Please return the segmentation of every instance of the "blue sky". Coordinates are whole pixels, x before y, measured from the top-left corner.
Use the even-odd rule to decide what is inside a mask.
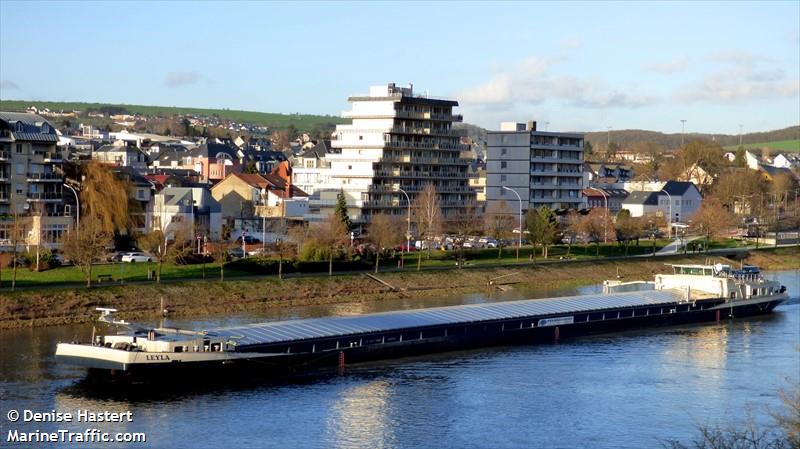
[[[225,108],[272,112],[341,114],[349,95],[367,92],[370,85],[413,82],[416,92],[458,99],[466,121],[496,130],[500,121],[538,120],[551,130],[590,131],[637,128],[680,133],[680,119],[686,119],[686,131],[737,134],[741,123],[745,132],[769,130],[800,124],[800,1],[703,3],[699,2],[508,3],[452,2],[319,2],[301,3],[235,2],[117,3],[23,2],[0,0],[0,98],[101,102]]]

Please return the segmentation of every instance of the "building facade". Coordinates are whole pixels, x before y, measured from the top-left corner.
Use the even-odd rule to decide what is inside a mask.
[[[460,136],[452,127],[452,123],[462,121],[462,117],[453,113],[453,108],[458,106],[458,101],[415,95],[412,87],[398,87],[391,83],[385,86],[371,87],[369,95],[349,97],[353,109],[342,114],[353,121],[348,125],[337,125],[335,139],[330,143],[334,152],[325,156],[330,166],[328,187],[319,191],[319,197],[311,208],[318,207],[322,216],[332,213],[338,192],[344,192],[351,217],[355,222],[368,222],[373,215],[381,213],[399,215],[406,214],[407,200],[401,189],[407,193],[411,201],[429,184],[434,184],[445,219],[456,215],[474,201],[475,196],[468,184],[467,168],[469,161],[461,155],[470,148],[460,143]]]
[[[521,197],[523,210],[545,206],[554,209],[571,209],[580,207],[582,200],[584,152],[584,135],[578,134],[537,131],[535,122],[531,122],[526,125],[521,123],[502,123],[500,131],[488,131],[486,189],[487,209],[492,202],[499,202],[513,210],[518,198],[514,193],[504,188],[512,189]]]
[[[57,146],[58,136],[52,125],[39,115],[27,113],[0,112],[0,251],[9,250],[13,241],[17,241],[17,246],[43,245],[53,248],[58,246],[58,239],[72,226],[74,210],[63,202],[63,155]],[[17,220],[18,235],[12,236],[14,216]]]

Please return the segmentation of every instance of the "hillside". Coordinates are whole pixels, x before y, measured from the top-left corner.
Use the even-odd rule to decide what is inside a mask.
[[[623,147],[627,147],[638,142],[652,142],[660,144],[668,148],[679,148],[681,141],[681,133],[666,134],[659,132],[643,130],[612,130],[610,134],[610,139]],[[771,147],[772,142],[797,141],[800,137],[800,126],[794,126],[778,130],[763,132],[742,134],[743,145],[747,148],[754,148]],[[724,146],[738,147],[739,135],[687,133],[684,137],[685,141],[696,139],[713,140]],[[586,139],[597,149],[605,146],[609,135],[605,132],[591,132],[585,134]],[[786,151],[786,149],[779,145],[774,148]]]
[[[265,126],[275,129],[284,129],[291,125],[302,131],[309,131],[327,126],[343,123],[349,123],[349,120],[336,116],[304,114],[284,114],[222,109],[212,109],[177,107],[98,103],[60,102],[14,100],[0,100],[0,110],[7,111],[23,111],[33,105],[39,109],[48,108],[53,111],[68,111],[77,110],[83,112],[105,108],[114,108],[132,114],[166,117],[181,115],[207,116],[239,122],[245,122],[260,126]]]

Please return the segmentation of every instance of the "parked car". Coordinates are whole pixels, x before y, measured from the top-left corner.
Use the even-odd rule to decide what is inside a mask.
[[[236,243],[242,244],[241,243],[243,238],[245,244],[254,244],[261,243],[261,240],[257,238],[250,235],[245,235],[244,237],[240,236],[237,238]]]
[[[107,259],[108,262],[121,262],[122,260],[122,256],[129,253],[129,252],[122,251],[118,251],[108,256]]]
[[[407,252],[412,252],[417,251],[417,249],[414,245],[408,246],[405,244],[400,244],[402,245],[398,245],[395,249],[398,251]]]
[[[139,252],[128,252],[121,256],[121,262],[129,263],[142,262],[151,262],[153,257],[145,253]]]
[[[241,258],[245,257],[245,251],[240,247],[235,247],[230,249],[229,248],[228,253],[229,257],[234,258]]]

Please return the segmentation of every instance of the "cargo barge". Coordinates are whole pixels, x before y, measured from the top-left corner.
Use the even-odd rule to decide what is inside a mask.
[[[56,353],[58,361],[88,367],[91,375],[127,379],[191,372],[213,373],[219,371],[260,376],[281,375],[327,366],[340,367],[351,363],[495,345],[546,343],[573,337],[645,327],[719,321],[768,313],[789,297],[785,288],[777,282],[764,279],[755,266],[734,270],[728,265],[673,265],[671,274],[658,274],[652,282],[605,281],[602,294],[466,305],[350,316],[289,320],[204,330],[186,330],[171,328],[145,328],[116,320],[113,309],[99,309],[102,313],[100,320],[124,330],[118,334],[93,336],[88,343],[58,343]]]

